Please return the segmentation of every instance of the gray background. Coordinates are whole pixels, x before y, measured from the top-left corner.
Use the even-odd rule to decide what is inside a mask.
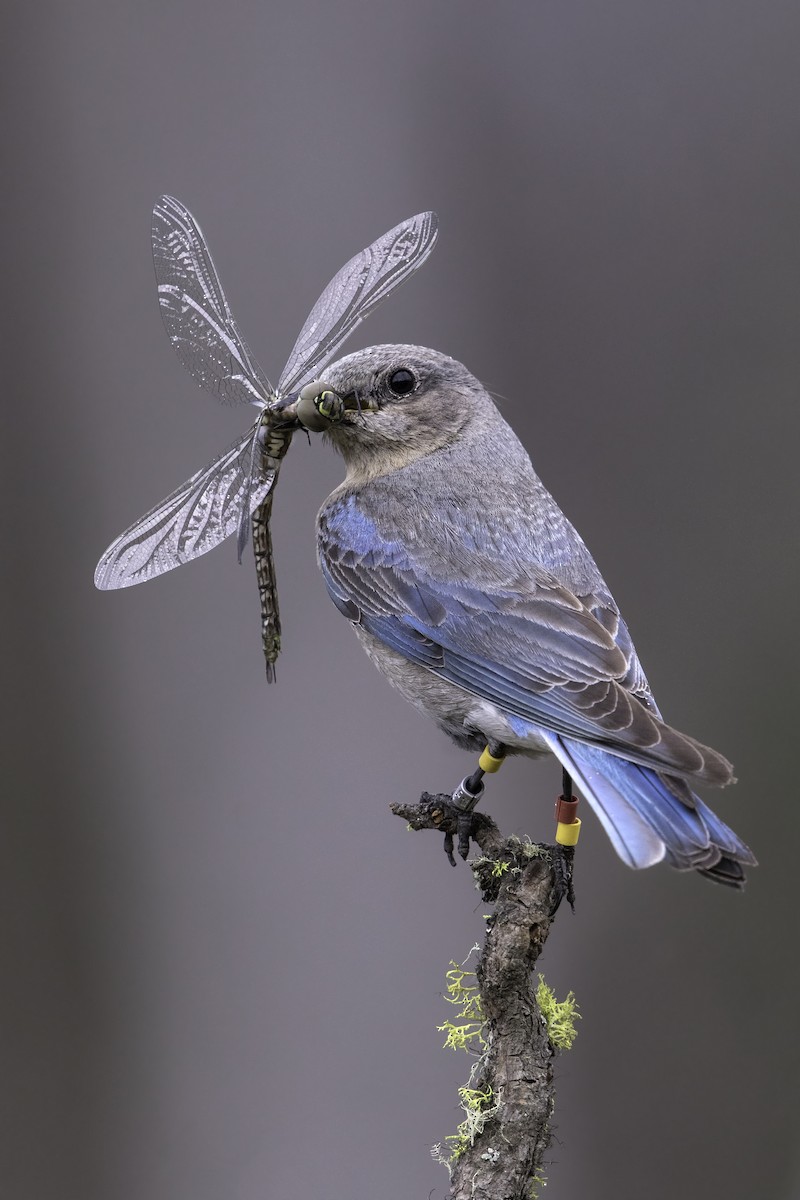
[[[443,971],[481,936],[482,910],[467,870],[447,867],[437,837],[407,834],[387,804],[455,784],[471,764],[385,686],[326,597],[314,563],[313,516],[342,469],[321,444],[294,446],[276,499],[275,528],[286,645],[275,690],[265,687],[252,567],[237,568],[232,544],[143,588],[102,595],[91,586],[96,557],[120,530],[241,432],[249,416],[219,408],[183,372],[160,326],[149,252],[150,207],[161,191],[177,194],[200,218],[240,325],[273,377],[321,286],[349,255],[412,211],[435,207],[443,230],[434,259],[356,335],[349,348],[384,340],[422,342],[461,358],[497,394],[543,475],[592,548],[626,614],[663,709],[674,723],[731,755],[740,784],[711,802],[755,848],[762,863],[743,898],[659,868],[636,876],[620,864],[591,816],[579,848],[578,913],[559,916],[542,967],[559,993],[574,988],[585,1013],[575,1050],[561,1059],[548,1197],[570,1198],[799,1197],[796,995],[796,466],[800,291],[800,10],[794,0],[574,0],[486,3],[196,3],[45,2],[10,10],[3,39],[6,104],[3,481],[7,778],[0,843],[3,1038],[0,1197],[17,1200],[240,1200],[309,1195],[389,1200],[444,1194],[448,1180],[427,1147],[454,1129],[467,1062],[441,1049]],[[505,828],[549,838],[556,768],[512,763],[492,785],[489,807]]]

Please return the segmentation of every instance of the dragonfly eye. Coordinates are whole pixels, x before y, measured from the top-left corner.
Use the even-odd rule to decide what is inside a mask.
[[[340,395],[320,381],[312,381],[301,390],[295,409],[297,418],[306,429],[317,432],[325,430],[332,423],[340,420],[345,410],[345,405]]]
[[[342,400],[339,395],[330,389],[326,389],[316,397],[314,402],[318,412],[330,420],[338,420],[344,410],[344,405]]]

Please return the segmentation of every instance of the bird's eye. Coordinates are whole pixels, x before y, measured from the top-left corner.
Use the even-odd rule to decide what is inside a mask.
[[[415,376],[410,370],[404,369],[397,369],[388,378],[387,382],[390,390],[395,396],[405,396],[411,393],[417,387],[417,381]]]

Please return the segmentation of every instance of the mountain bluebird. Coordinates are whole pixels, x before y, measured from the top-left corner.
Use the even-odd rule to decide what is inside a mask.
[[[718,753],[668,725],[662,719],[618,607],[584,543],[536,475],[527,453],[482,386],[460,363],[436,351],[408,345],[380,345],[353,354],[326,370],[324,383],[345,400],[346,413],[325,432],[345,461],[346,477],[325,502],[318,516],[318,559],[333,603],[351,622],[369,657],[403,695],[463,748],[538,756],[552,752],[589,800],[621,859],[632,868],[644,868],[661,860],[738,888],[744,883],[743,865],[756,863],[751,851],[690,789],[694,781],[721,786],[733,781],[731,765]]]

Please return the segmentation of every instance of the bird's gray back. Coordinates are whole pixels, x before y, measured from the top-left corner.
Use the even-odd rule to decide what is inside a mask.
[[[555,582],[576,596],[614,638],[629,666],[619,681],[655,713],[659,713],[626,626],[611,593],[585,543],[537,475],[526,450],[487,392],[465,371],[471,382],[469,420],[447,444],[382,472],[373,469],[367,477],[349,477],[324,501],[318,519],[320,557],[325,555],[325,518],[350,494],[386,539],[412,547],[416,562],[429,573],[445,582],[479,577],[503,588],[550,587]],[[376,352],[393,348],[375,347]]]

